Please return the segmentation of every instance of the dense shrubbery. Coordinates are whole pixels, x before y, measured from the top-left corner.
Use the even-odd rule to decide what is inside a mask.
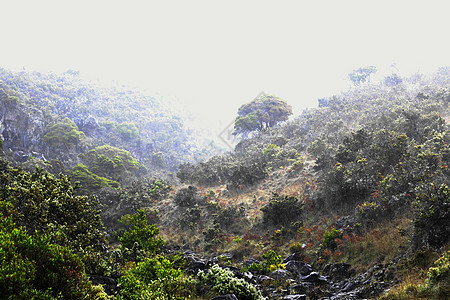
[[[213,265],[206,273],[201,270],[198,274],[199,279],[201,283],[210,287],[212,291],[219,295],[233,294],[239,299],[248,300],[252,300],[263,299],[261,293],[253,286],[249,283],[242,279],[236,278],[232,272],[228,270],[224,269],[217,265]]]
[[[148,254],[153,254],[159,252],[161,247],[164,245],[164,240],[155,236],[159,234],[159,229],[152,224],[148,224],[147,218],[146,214],[144,210],[140,209],[133,216],[127,215],[123,216],[120,221],[127,228],[119,239],[121,244],[122,251],[126,251],[128,249],[132,249],[145,251]]]
[[[87,152],[85,156],[85,160],[91,171],[97,175],[119,181],[125,180],[126,176],[130,176],[139,169],[139,164],[129,151],[121,149],[108,145],[102,145],[104,146],[99,146]]]
[[[83,264],[79,257],[72,252],[68,247],[52,244],[51,239],[45,234],[36,234],[31,235],[22,227],[15,227],[13,220],[14,207],[10,202],[0,201],[0,283],[1,297],[5,299],[108,299],[101,287],[93,287],[84,272]]]
[[[279,225],[285,226],[289,225],[294,222],[302,220],[302,214],[304,202],[296,197],[292,196],[281,196],[275,193],[270,201],[263,207],[261,209],[263,212],[263,222],[268,225],[280,226]]]
[[[191,278],[184,274],[180,269],[176,269],[173,262],[161,256],[157,256],[152,258],[147,258],[143,261],[136,264],[134,263],[128,266],[124,275],[119,279],[120,291],[117,299],[140,299],[144,300],[157,299],[165,300],[166,299],[184,299],[192,297],[196,294],[196,282]]]
[[[197,193],[197,188],[193,186],[189,186],[189,187],[180,189],[175,196],[174,201],[178,206],[183,207],[191,207],[195,205],[195,204],[199,204],[203,198]]]
[[[0,190],[1,198],[13,204],[15,208],[13,215],[14,220],[17,224],[26,228],[28,232],[48,235],[53,243],[73,246],[80,249],[94,249],[101,250],[105,242],[104,229],[100,217],[100,213],[96,208],[97,203],[96,199],[85,196],[76,196],[68,177],[63,175],[59,179],[51,174],[37,170],[32,174],[16,169],[4,169],[1,176],[2,183]]]

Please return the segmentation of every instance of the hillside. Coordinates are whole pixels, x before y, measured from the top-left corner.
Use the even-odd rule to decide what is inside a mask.
[[[106,87],[83,80],[74,70],[60,75],[23,72],[14,73],[0,68],[0,84],[2,111],[2,120],[1,127],[6,150],[10,150],[21,160],[25,160],[29,155],[38,156],[44,155],[48,159],[54,159],[63,162],[67,170],[84,161],[79,156],[98,146],[108,145],[129,151],[140,164],[141,174],[155,173],[159,170],[175,172],[181,162],[195,162],[205,155],[195,143],[194,132],[184,126],[182,118],[175,113],[160,100],[124,86]],[[57,131],[68,126],[73,128],[71,136],[62,137]]]
[[[203,152],[189,141],[190,133],[183,130],[182,122],[155,100],[133,92],[83,89],[76,76],[69,74],[59,77],[35,74],[13,74],[3,70],[0,84],[2,137],[5,154],[10,162],[2,161],[0,218],[4,227],[2,252],[30,255],[17,240],[44,238],[48,255],[59,255],[51,250],[62,246],[71,255],[67,266],[62,261],[55,272],[71,268],[82,263],[68,289],[64,284],[56,287],[68,295],[86,295],[93,299],[211,299],[218,295],[234,294],[239,299],[409,299],[413,298],[447,299],[450,292],[450,208],[449,195],[450,133],[449,128],[450,70],[447,66],[428,76],[417,74],[409,78],[391,75],[379,84],[360,84],[343,93],[319,100],[319,106],[275,127],[262,130],[249,139],[242,140],[231,153],[198,162]],[[58,165],[78,183],[74,190],[68,177],[56,177],[39,169],[31,175],[36,163],[57,175]],[[16,270],[17,278],[31,276],[24,267]],[[152,170],[176,172],[177,178],[157,174]],[[32,283],[17,280],[17,287],[37,288]],[[17,244],[17,250],[6,250],[8,243]],[[11,261],[20,267],[22,260],[12,256]],[[95,284],[102,284],[109,297]],[[53,293],[38,287],[36,292]],[[20,289],[9,288],[11,296]],[[1,279],[0,286],[9,282]]]

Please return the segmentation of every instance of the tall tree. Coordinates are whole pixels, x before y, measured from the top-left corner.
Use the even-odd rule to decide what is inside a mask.
[[[370,81],[370,76],[372,73],[376,73],[377,70],[375,66],[370,66],[366,67],[362,67],[358,69],[353,71],[348,75],[350,79],[353,83],[358,84],[365,82],[366,82],[367,79],[369,83]]]
[[[291,114],[292,116],[292,108],[287,102],[280,98],[272,95],[261,94],[261,95],[252,101],[241,106],[238,110],[238,116],[235,120],[234,130],[234,134],[241,134],[245,136],[252,132],[261,130],[272,127],[283,121],[286,121]]]

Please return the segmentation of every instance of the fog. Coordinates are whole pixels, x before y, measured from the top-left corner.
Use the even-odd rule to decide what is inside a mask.
[[[304,108],[317,106],[317,98],[325,97],[349,88],[348,73],[362,66],[375,65],[378,70],[371,82],[376,82],[392,72],[405,76],[416,72],[427,73],[441,66],[450,65],[448,35],[449,22],[447,1],[196,1],[43,1],[3,1],[1,8],[2,45],[0,49],[0,66],[16,70],[63,72],[69,69],[80,71],[81,76],[105,82],[114,81],[147,90],[149,94],[169,102],[181,112],[190,115],[195,126],[219,132],[233,120],[239,105],[252,100],[262,91],[279,96],[293,106],[295,114],[299,114]]]

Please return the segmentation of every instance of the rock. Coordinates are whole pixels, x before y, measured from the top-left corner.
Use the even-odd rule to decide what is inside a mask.
[[[206,268],[206,264],[204,261],[198,260],[194,260],[190,265],[187,270],[188,274],[197,274],[199,270],[205,270]]]
[[[283,263],[286,263],[290,261],[302,261],[304,259],[304,255],[303,255],[299,252],[295,252],[297,253],[294,253],[290,255],[283,260]]]
[[[222,261],[226,260],[225,261],[231,260],[233,257],[234,256],[230,253],[224,253],[222,254],[217,256],[216,258],[220,261],[220,260]]]
[[[302,295],[287,295],[282,298],[284,300],[306,300],[307,298],[308,297],[304,294],[300,294]]]
[[[328,264],[323,268],[322,273],[323,274],[330,277],[333,281],[338,280],[342,280],[350,277],[354,275],[355,271],[351,269],[351,265],[346,263],[338,263],[336,264]]]
[[[249,258],[242,263],[243,266],[248,268],[249,267],[254,263],[256,264],[260,264],[260,261],[257,260],[252,258]]]
[[[305,282],[316,283],[328,283],[327,279],[323,276],[321,275],[317,272],[311,272],[309,275],[305,276],[300,275],[300,279]]]
[[[233,294],[228,294],[226,295],[221,295],[213,298],[210,300],[238,300],[238,298]]]
[[[256,282],[259,284],[261,284],[265,282],[273,280],[274,279],[265,275],[259,275],[258,277],[257,275]]]
[[[290,271],[291,273],[304,276],[309,275],[312,271],[312,266],[301,261],[299,261],[291,260],[286,263],[286,270]]]
[[[300,294],[307,293],[308,289],[305,285],[301,283],[299,283],[292,285],[290,288],[291,293],[296,294]]]
[[[243,273],[242,276],[245,280],[249,282],[253,282],[254,281],[254,277],[255,277],[251,272],[247,271]]]
[[[90,278],[91,282],[95,285],[102,285],[104,289],[104,290],[108,295],[112,295],[115,294],[117,287],[117,282],[115,278],[105,276],[97,275],[92,275]]]
[[[269,274],[269,276],[275,279],[285,279],[289,277],[290,275],[289,271],[281,269],[277,269],[275,270]]]

